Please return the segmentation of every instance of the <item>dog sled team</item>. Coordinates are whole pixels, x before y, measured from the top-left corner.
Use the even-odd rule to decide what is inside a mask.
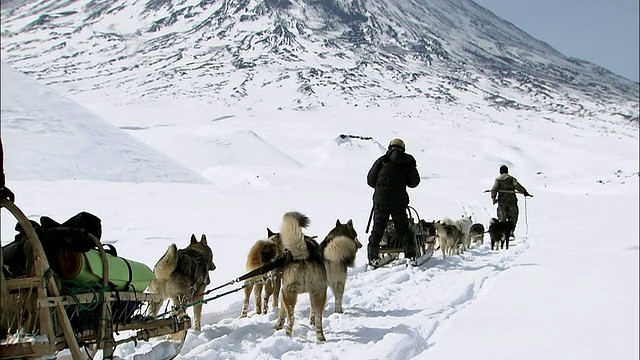
[[[267,227],[267,238],[258,240],[249,251],[246,263],[246,271],[251,272],[283,259],[282,265],[270,271],[272,276],[263,281],[258,281],[262,274],[247,278],[244,287],[244,300],[240,316],[246,318],[250,304],[250,294],[254,294],[255,313],[260,314],[268,312],[270,299],[273,295],[273,308],[279,308],[275,329],[282,329],[286,319],[287,325],[286,334],[290,336],[293,330],[295,304],[299,294],[308,293],[311,301],[310,323],[315,326],[317,339],[321,341],[325,341],[322,325],[322,317],[327,300],[327,289],[331,289],[335,298],[335,312],[342,313],[342,299],[347,278],[347,268],[355,266],[356,252],[362,247],[351,219],[344,224],[337,220],[334,228],[330,230],[322,242],[318,243],[315,238],[304,234],[304,230],[310,225],[310,219],[300,212],[292,211],[284,214],[279,232],[273,232]],[[194,310],[194,329],[200,331],[202,301],[205,288],[209,283],[209,272],[217,268],[213,262],[213,253],[204,235],[198,241],[193,234],[188,248],[178,250],[174,243],[155,265],[154,272],[157,279],[150,282],[149,292],[161,294],[165,299],[171,299],[174,304],[196,303]],[[160,309],[155,307],[151,309],[151,315],[156,315]]]
[[[315,327],[317,340],[325,341],[322,325],[322,316],[327,300],[327,289],[331,288],[335,301],[335,312],[343,313],[342,299],[347,279],[347,269],[354,266],[357,252],[362,247],[352,220],[342,223],[339,219],[321,242],[303,232],[311,222],[307,216],[297,211],[284,213],[279,233],[267,229],[267,238],[256,241],[249,251],[246,261],[246,271],[251,273],[279,262],[261,282],[262,272],[246,279],[244,286],[244,299],[240,316],[247,317],[250,305],[250,297],[253,292],[255,314],[268,313],[270,301],[272,308],[279,308],[275,328],[281,330],[287,320],[286,334],[292,336],[295,306],[299,294],[309,294],[311,306],[309,321]],[[419,185],[420,180],[415,159],[405,151],[405,143],[397,138],[391,141],[385,154],[376,160],[367,175],[367,184],[374,189],[371,217],[373,224],[367,247],[368,265],[375,268],[380,266],[380,246],[388,225],[392,223],[408,264],[414,266],[417,253],[414,229],[417,225],[429,239],[437,239],[443,257],[459,254],[470,248],[472,243],[483,245],[485,233],[489,233],[492,251],[509,247],[509,238],[513,235],[518,216],[516,193],[532,196],[515,178],[508,174],[508,167],[503,165],[490,191],[493,204],[498,204],[497,217],[491,219],[487,229],[480,223],[474,223],[472,217],[466,215],[454,220],[447,217],[437,221],[428,222],[421,220],[416,224],[410,224],[407,211],[410,202],[406,187],[413,188]],[[210,284],[209,272],[215,270],[213,252],[204,234],[199,241],[193,233],[187,248],[180,249],[173,243],[152,269],[156,278],[150,282],[148,290],[170,300],[175,304],[194,304],[194,330],[201,330],[202,302],[206,287]],[[13,201],[14,196],[4,185],[4,171],[1,186],[3,197]],[[149,312],[153,317],[160,311],[159,306],[151,306]],[[173,308],[184,313],[186,308]]]
[[[395,138],[389,144],[387,152],[376,160],[369,171],[367,177],[367,184],[374,189],[372,216],[374,224],[368,243],[368,264],[375,269],[385,262],[380,255],[380,244],[388,226],[390,217],[398,239],[404,249],[404,255],[409,265],[416,265],[416,243],[406,210],[409,205],[409,196],[406,188],[418,187],[420,180],[415,158],[407,152],[403,139]],[[517,222],[518,212],[516,193],[521,193],[527,196],[531,196],[523,186],[515,178],[508,174],[508,167],[503,164],[500,168],[500,175],[496,178],[490,191],[493,204],[498,204],[497,218],[491,219],[488,231],[490,233],[492,249],[496,249],[498,243],[501,247],[508,246],[508,236],[512,236]],[[420,220],[421,230],[429,237],[438,237],[443,256],[458,254],[470,247],[471,241],[483,243],[484,225],[478,223],[474,224],[470,216],[464,216],[460,219],[454,220],[447,218],[429,223]]]

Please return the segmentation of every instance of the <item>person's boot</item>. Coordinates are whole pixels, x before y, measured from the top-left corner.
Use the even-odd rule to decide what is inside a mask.
[[[368,255],[368,263],[371,267],[376,268],[380,266],[379,250],[379,246],[373,246],[370,242],[367,247]]]

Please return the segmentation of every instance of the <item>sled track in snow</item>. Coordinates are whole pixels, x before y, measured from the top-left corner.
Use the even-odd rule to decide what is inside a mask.
[[[426,351],[435,344],[431,337],[458,312],[473,303],[481,294],[481,290],[494,280],[497,275],[511,266],[516,258],[530,247],[530,242],[521,240],[513,243],[509,250],[491,251],[487,242],[480,247],[474,246],[463,254],[442,259],[442,255],[439,251],[426,263],[419,267],[407,267],[403,264],[395,266],[368,270],[365,264],[350,270],[343,301],[345,314],[334,314],[334,301],[332,292],[328,291],[328,300],[323,320],[327,342],[323,344],[316,342],[314,330],[308,323],[310,305],[307,294],[299,295],[293,337],[287,337],[282,330],[275,332],[274,327],[278,311],[271,309],[267,315],[256,315],[253,311],[253,298],[248,318],[239,319],[242,299],[241,293],[231,307],[216,313],[205,314],[203,318],[218,319],[217,323],[204,325],[201,333],[189,332],[181,353],[176,359],[196,359],[206,354],[206,359],[248,358],[278,359],[284,356],[296,358],[342,358],[347,356],[367,359],[379,342],[382,353],[378,353],[377,358],[398,358],[409,359]],[[137,353],[136,360],[154,360]],[[123,359],[134,359],[128,355]]]

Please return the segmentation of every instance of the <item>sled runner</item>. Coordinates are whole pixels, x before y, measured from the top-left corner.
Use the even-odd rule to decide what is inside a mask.
[[[432,256],[435,250],[435,246],[436,240],[435,236],[430,236],[422,226],[418,212],[412,207],[408,205],[407,210],[410,228],[412,233],[416,248],[416,257],[414,262],[406,265],[419,266],[427,262]],[[400,255],[404,255],[402,240],[397,237],[393,222],[390,218],[381,240],[379,252],[380,262],[378,267],[387,265],[401,258]]]
[[[111,282],[110,276],[116,274],[115,268],[120,260],[108,256],[99,240],[91,234],[86,234],[95,244],[95,249],[91,255],[82,254],[77,272],[89,279],[80,277],[69,280],[61,280],[61,275],[51,270],[50,264],[38,234],[32,224],[16,205],[5,199],[0,199],[0,207],[5,208],[13,215],[26,234],[24,252],[29,260],[27,264],[28,271],[25,276],[14,278],[5,278],[4,267],[0,284],[1,295],[0,328],[0,359],[35,358],[54,356],[60,351],[68,349],[74,360],[91,358],[101,349],[103,359],[110,359],[118,345],[128,342],[148,341],[159,336],[171,335],[172,340],[161,340],[166,360],[178,356],[192,322],[187,315],[179,317],[170,312],[162,317],[146,317],[146,311],[150,303],[163,303],[159,295],[144,293],[142,289]],[[135,282],[136,276],[146,276],[139,264],[128,264],[127,276],[129,283]]]

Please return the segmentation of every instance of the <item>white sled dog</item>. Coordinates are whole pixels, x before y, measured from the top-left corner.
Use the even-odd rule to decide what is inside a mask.
[[[328,234],[320,245],[323,253],[325,267],[327,272],[328,286],[331,288],[335,298],[335,313],[343,313],[342,301],[347,277],[347,268],[355,266],[356,253],[362,246],[358,239],[356,230],[354,229],[352,219],[348,220],[346,224],[341,224],[339,218],[334,228]]]
[[[469,249],[471,244],[471,239],[469,235],[471,227],[473,223],[471,216],[463,215],[460,219],[457,219],[454,223],[460,230],[462,234],[462,251]]]
[[[283,267],[282,272],[281,304],[276,322],[275,329],[279,330],[283,328],[286,314],[288,326],[285,333],[291,337],[293,330],[295,307],[298,295],[302,293],[309,293],[311,308],[310,324],[315,326],[317,340],[322,341],[326,340],[323,332],[322,321],[323,312],[326,305],[328,281],[322,252],[318,243],[311,238],[304,235],[302,229],[307,227],[310,222],[308,217],[298,212],[288,212],[284,214],[280,235],[283,248],[291,254],[291,260]]]

